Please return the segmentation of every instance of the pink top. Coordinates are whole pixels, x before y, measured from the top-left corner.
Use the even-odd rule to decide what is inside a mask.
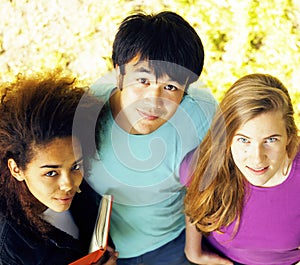
[[[239,263],[253,265],[290,265],[296,262],[300,261],[300,233],[300,153],[298,153],[292,165],[291,171],[287,179],[279,185],[272,187],[259,187],[250,185],[250,195],[244,206],[238,231],[232,239],[232,234],[235,222],[223,229],[224,234],[212,232],[208,238],[210,243],[227,257]],[[182,163],[180,170],[180,182],[186,185],[188,184],[188,165],[193,153],[189,153]]]

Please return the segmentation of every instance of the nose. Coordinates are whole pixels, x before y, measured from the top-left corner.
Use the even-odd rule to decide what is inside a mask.
[[[61,174],[59,181],[59,186],[60,190],[67,191],[68,191],[72,190],[74,186],[74,182],[71,177],[71,174],[69,172],[65,172]]]
[[[258,144],[254,146],[252,152],[253,160],[255,164],[255,165],[259,166],[260,165],[265,161],[266,157],[266,151],[263,145],[262,144]]]
[[[158,83],[154,83],[152,82],[150,87],[147,88],[148,93],[147,94],[147,99],[148,103],[152,105],[153,107],[158,108],[162,108],[164,103],[163,102],[162,92],[163,90],[163,85]]]

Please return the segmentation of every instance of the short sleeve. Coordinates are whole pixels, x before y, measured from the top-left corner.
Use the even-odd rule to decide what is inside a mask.
[[[180,183],[185,186],[189,186],[191,179],[191,173],[190,166],[195,149],[194,149],[188,153],[187,154],[182,161],[180,167],[179,171]]]

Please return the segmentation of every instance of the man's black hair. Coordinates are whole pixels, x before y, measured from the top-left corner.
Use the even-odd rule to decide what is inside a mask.
[[[196,81],[202,72],[204,60],[204,49],[200,38],[193,27],[189,23],[176,13],[168,11],[164,11],[155,15],[148,15],[141,13],[129,16],[123,20],[116,35],[113,45],[113,50],[112,57],[114,68],[116,65],[120,66],[121,74],[125,74],[125,70],[123,66],[137,56],[139,60],[149,60],[158,78],[165,73],[181,83],[182,79],[189,84]],[[185,73],[178,75],[178,70],[174,71],[174,65],[181,66],[179,71],[185,68]],[[166,62],[171,63],[169,67],[165,68]],[[160,67],[162,61],[164,66]]]

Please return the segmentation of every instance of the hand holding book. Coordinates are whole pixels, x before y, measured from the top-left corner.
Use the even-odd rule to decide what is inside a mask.
[[[117,265],[116,261],[117,261],[119,253],[114,250],[114,249],[109,246],[107,246],[107,248],[104,254],[96,263],[92,263],[92,265]]]
[[[89,250],[89,254],[69,264],[70,265],[89,265],[94,264],[100,265],[105,263],[105,265],[111,265],[115,264],[115,261],[118,255],[118,253],[108,246],[107,246],[109,230],[110,226],[110,219],[112,208],[113,197],[110,195],[103,195],[100,205],[98,215],[95,226]]]

